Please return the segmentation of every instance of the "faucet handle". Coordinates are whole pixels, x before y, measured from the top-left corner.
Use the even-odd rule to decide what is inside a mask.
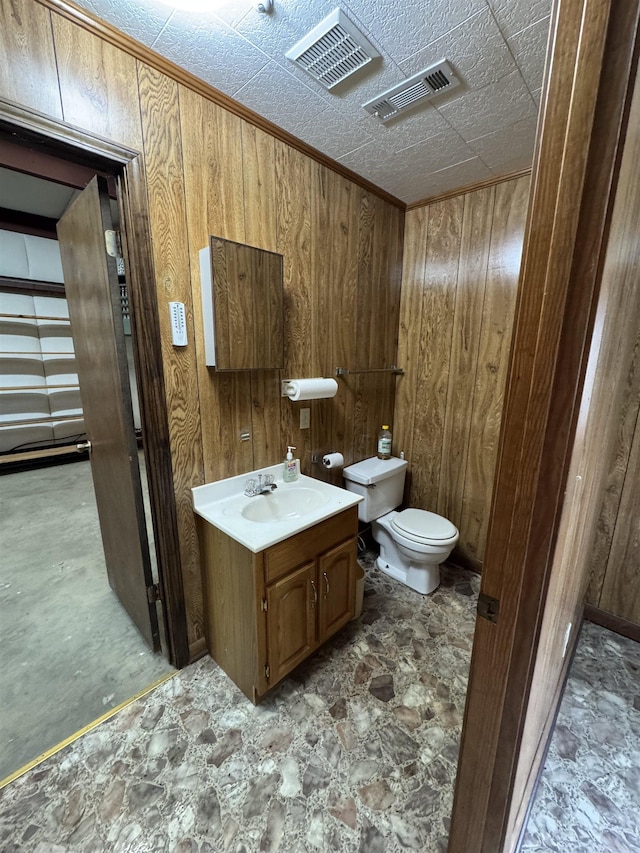
[[[265,474],[264,485],[268,486],[273,484],[274,482],[275,476],[272,474]]]

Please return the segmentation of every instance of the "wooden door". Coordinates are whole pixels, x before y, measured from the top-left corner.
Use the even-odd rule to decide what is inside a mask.
[[[66,210],[57,226],[87,436],[91,444],[91,467],[109,583],[145,639],[154,650],[159,650],[159,632],[155,604],[150,604],[147,591],[153,584],[138,462],[138,452],[133,419],[116,262],[105,250],[105,231],[112,228],[106,181],[97,175]]]
[[[316,565],[315,561],[309,561],[294,571],[267,587],[267,647],[270,685],[274,684],[287,674],[305,658],[309,655],[315,646],[315,629],[317,602]]]
[[[449,843],[449,853],[500,853],[516,849],[548,741],[582,614],[582,594],[588,568],[576,561],[574,552],[557,561],[562,519],[576,508],[568,475],[576,440],[578,413],[593,391],[584,381],[628,115],[636,63],[640,13],[640,0],[618,3],[607,0],[555,0],[551,20],[551,35],[534,163],[509,372],[481,593],[496,600],[493,619],[477,618]],[[542,668],[547,677],[533,680]]]
[[[356,539],[350,539],[325,553],[319,558],[318,567],[319,606],[318,611],[318,644],[322,643],[335,633],[354,616],[356,573]]]

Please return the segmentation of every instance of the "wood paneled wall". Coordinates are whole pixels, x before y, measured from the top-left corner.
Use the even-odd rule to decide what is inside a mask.
[[[406,217],[398,364],[406,373],[399,379],[394,422],[394,454],[404,450],[411,465],[406,499],[410,505],[432,510],[448,517],[460,530],[457,558],[479,570],[483,559],[496,460],[529,187],[527,176],[408,211]]]
[[[335,368],[377,368],[394,364],[397,344],[404,214],[400,209],[111,44],[66,17],[46,9],[34,0],[0,0],[0,24],[3,32],[0,50],[0,95],[143,152],[148,184],[156,287],[162,331],[162,346],[190,646],[194,654],[202,647],[204,634],[201,579],[190,487],[282,460],[287,443],[297,446],[304,472],[328,477],[322,466],[311,466],[311,455],[342,450],[348,463],[373,453],[380,423],[392,420],[396,379],[389,376],[348,376],[334,400],[295,404],[280,397],[280,381],[285,378],[334,375]],[[286,305],[286,355],[285,370],[218,375],[204,364],[198,256],[210,233],[284,254]],[[186,305],[189,345],[184,349],[171,347],[167,302],[179,300]],[[299,430],[300,407],[311,407],[311,429]],[[239,439],[242,431],[250,432],[250,441]]]
[[[640,242],[638,235],[640,224],[640,186],[637,179],[637,163],[640,156],[640,77],[637,77],[630,117],[610,242],[606,258],[605,271],[594,340],[594,349],[600,356],[599,376],[606,378],[606,393],[601,402],[600,418],[606,414],[613,435],[609,443],[600,442],[598,456],[606,472],[598,496],[599,516],[590,557],[590,576],[586,599],[587,603],[640,627],[640,277]]]

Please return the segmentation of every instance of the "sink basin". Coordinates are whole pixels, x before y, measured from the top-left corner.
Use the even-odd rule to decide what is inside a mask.
[[[205,484],[192,489],[194,511],[202,518],[253,552],[257,553],[357,504],[362,500],[362,496],[318,479],[301,474],[295,483],[284,483],[282,477],[283,467],[281,463],[258,470]],[[259,474],[271,474],[278,488],[270,494],[249,497],[244,494],[247,479],[256,479]]]
[[[260,523],[269,523],[299,518],[329,502],[328,496],[313,488],[301,487],[295,487],[282,491],[276,491],[270,494],[261,495],[251,498],[249,503],[242,509],[241,514],[247,520]]]

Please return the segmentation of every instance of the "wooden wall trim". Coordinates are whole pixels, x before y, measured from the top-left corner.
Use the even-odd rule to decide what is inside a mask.
[[[526,713],[540,635],[572,449],[620,159],[637,31],[638,1],[620,4],[591,0],[556,0],[552,16],[550,48],[553,56],[547,66],[535,158],[511,363],[481,592],[501,600],[498,624],[477,619],[449,846],[450,853],[503,850]]]
[[[640,626],[623,618],[589,604],[585,604],[584,613],[584,618],[591,622],[636,642],[640,644]]]
[[[61,15],[91,33],[164,74],[172,79],[262,130],[398,208],[405,211],[406,206],[404,202],[324,154],[203,81],[197,77],[111,25],[66,0],[35,0],[41,5]]]
[[[459,196],[474,192],[523,177],[531,175],[531,169],[529,168],[498,177],[494,177],[468,185],[465,187],[449,191],[445,193],[423,199],[406,205],[406,212],[442,201]]]
[[[134,349],[139,382],[139,397],[143,422],[144,443],[161,588],[171,660],[179,668],[189,662],[185,603],[171,460],[171,451],[161,350],[161,340],[151,247],[146,179],[141,155],[133,150],[0,98],[0,127],[23,129],[25,145],[35,141],[51,153],[59,150],[79,161],[116,173],[122,170],[121,189],[121,210],[123,217],[123,235],[128,247],[127,272],[134,330]]]

